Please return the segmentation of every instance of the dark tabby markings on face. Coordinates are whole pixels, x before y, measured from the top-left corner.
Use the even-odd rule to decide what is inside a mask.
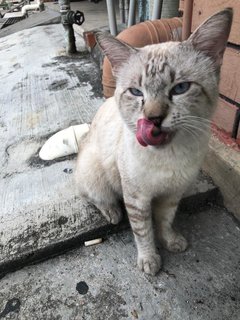
[[[158,73],[161,78],[162,81],[157,81],[158,85],[158,90],[154,90],[154,91],[163,90],[165,89],[169,82],[174,83],[176,76],[175,72],[170,66],[166,58],[165,57],[165,61],[163,61],[152,58],[147,64],[145,68],[146,77],[151,79],[157,75]],[[153,85],[152,81],[150,84],[146,83],[146,87],[148,90],[148,88],[153,86]],[[161,74],[163,75],[163,73],[165,77],[161,77]],[[155,80],[160,80],[160,78],[159,79]],[[158,66],[158,67],[155,66],[159,65]]]
[[[175,80],[175,71],[174,70],[170,68],[170,77],[172,84]]]
[[[163,63],[160,69],[159,70],[160,73],[164,73],[166,67],[169,66],[167,62],[163,62]]]
[[[142,75],[140,75],[139,80],[139,87],[142,87]]]

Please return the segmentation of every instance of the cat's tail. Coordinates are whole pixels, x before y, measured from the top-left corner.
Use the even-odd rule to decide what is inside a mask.
[[[39,153],[39,157],[43,160],[52,160],[61,157],[73,154],[78,152],[79,148],[79,143],[85,134],[89,131],[90,125],[85,123],[83,124],[69,127],[56,133],[48,139],[42,147]]]

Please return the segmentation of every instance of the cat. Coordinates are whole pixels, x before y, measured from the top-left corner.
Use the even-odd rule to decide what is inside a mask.
[[[123,200],[134,236],[138,253],[137,263],[140,269],[148,274],[155,275],[161,267],[161,258],[156,248],[155,237],[171,252],[180,252],[187,249],[187,240],[173,229],[172,225],[179,202],[184,192],[197,175],[204,157],[207,151],[210,134],[210,120],[217,104],[220,69],[232,22],[232,9],[228,8],[217,13],[204,22],[185,42],[169,42],[151,45],[138,49],[132,47],[105,33],[97,32],[96,37],[98,44],[110,61],[116,80],[116,88],[114,96],[106,100],[95,116],[88,133],[80,143],[76,169],[76,178],[80,194],[95,205],[109,222],[116,224],[121,220],[122,212],[120,204]]]

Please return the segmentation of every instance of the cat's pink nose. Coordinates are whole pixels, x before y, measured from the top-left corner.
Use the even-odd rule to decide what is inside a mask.
[[[150,100],[145,102],[144,107],[143,113],[145,118],[151,121],[153,120],[162,121],[167,115],[169,107],[168,104],[163,101],[158,100],[156,101],[155,101]]]

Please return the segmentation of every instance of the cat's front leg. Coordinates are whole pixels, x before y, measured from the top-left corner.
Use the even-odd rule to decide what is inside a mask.
[[[124,195],[125,206],[127,210],[129,219],[134,235],[137,247],[138,253],[138,265],[141,270],[148,274],[155,275],[159,270],[161,266],[161,258],[157,251],[155,244],[152,223],[151,205],[150,200],[143,197],[134,197],[129,193]]]
[[[172,225],[175,215],[180,199],[180,197],[174,196],[166,196],[168,197],[163,197],[159,199],[154,200],[153,205],[154,220],[155,224],[156,234],[157,237],[161,242],[165,248],[172,252],[180,252],[185,251],[188,245],[187,241],[181,234],[177,232],[173,229]]]

